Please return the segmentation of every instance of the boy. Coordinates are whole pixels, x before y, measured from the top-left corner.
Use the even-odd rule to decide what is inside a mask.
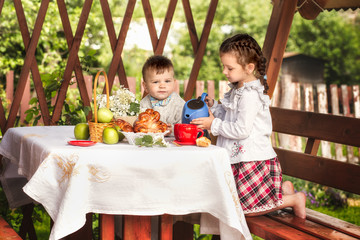
[[[140,107],[145,109],[150,108],[159,112],[160,114],[160,120],[171,126],[172,131],[174,124],[182,122],[182,113],[185,102],[175,91],[176,81],[174,77],[174,70],[172,62],[167,57],[159,55],[155,55],[148,58],[144,64],[142,69],[143,81],[142,83],[144,88],[148,95],[143,98],[140,103]]]

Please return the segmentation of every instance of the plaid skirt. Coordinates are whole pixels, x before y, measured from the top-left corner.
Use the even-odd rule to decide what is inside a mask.
[[[281,187],[282,181],[282,172],[280,164],[277,157],[272,159],[261,161],[242,162],[231,165],[235,180],[240,201],[244,214],[261,212],[273,209],[283,204],[282,197],[282,191]]]

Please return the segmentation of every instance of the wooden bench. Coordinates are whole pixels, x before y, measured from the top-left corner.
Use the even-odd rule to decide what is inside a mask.
[[[22,239],[14,230],[0,215],[0,240],[22,240]]]
[[[271,112],[273,120],[273,132],[299,136],[307,138],[306,145],[304,153],[274,147],[282,166],[283,174],[353,193],[360,194],[360,166],[327,158],[316,156],[318,151],[321,140],[357,147],[360,147],[360,119],[339,116],[283,109],[272,107]],[[310,209],[306,209],[307,213],[306,219],[301,219],[293,215],[290,209],[285,209],[274,213],[263,216],[253,217],[247,217],[247,221],[250,231],[254,234],[265,239],[360,239],[360,227]]]

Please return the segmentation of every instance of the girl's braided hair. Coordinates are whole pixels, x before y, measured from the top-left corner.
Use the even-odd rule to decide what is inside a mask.
[[[264,94],[267,94],[267,90],[269,89],[265,75],[266,73],[266,58],[264,57],[260,47],[254,38],[247,34],[237,34],[225,40],[221,45],[219,50],[220,52],[220,57],[222,54],[229,53],[234,54],[237,58],[239,64],[245,68],[246,64],[252,63],[255,65],[255,69],[254,73],[255,77],[259,78],[261,82],[264,87]]]

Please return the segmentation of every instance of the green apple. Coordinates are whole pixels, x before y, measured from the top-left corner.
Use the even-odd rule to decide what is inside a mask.
[[[116,125],[113,127],[117,130],[119,137],[119,141],[122,141],[125,137],[125,135],[121,132],[121,128],[117,125]]]
[[[111,122],[111,121],[113,118],[113,114],[108,108],[102,107],[104,108],[100,108],[97,113],[98,122],[103,123],[107,123]]]
[[[74,130],[74,135],[77,140],[87,140],[90,136],[89,131],[89,127],[87,123],[79,123],[75,125]]]
[[[103,142],[107,144],[114,144],[118,143],[119,139],[119,135],[117,130],[115,128],[111,127],[106,127],[103,131]]]

